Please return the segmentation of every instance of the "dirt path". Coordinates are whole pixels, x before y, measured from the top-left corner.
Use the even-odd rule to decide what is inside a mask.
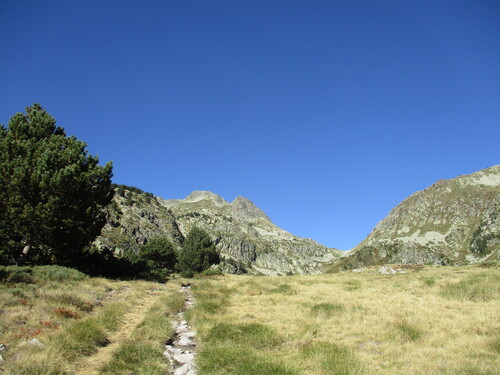
[[[153,307],[154,303],[158,300],[160,294],[150,292],[136,304],[131,311],[124,315],[122,322],[117,331],[113,332],[109,338],[110,344],[98,350],[98,352],[91,356],[84,359],[82,362],[78,363],[78,368],[75,370],[74,375],[97,375],[100,368],[109,361],[112,355],[130,335],[134,330],[135,328],[143,319],[148,310]]]

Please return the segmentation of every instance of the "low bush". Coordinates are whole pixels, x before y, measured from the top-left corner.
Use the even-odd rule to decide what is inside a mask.
[[[53,265],[47,265],[43,266],[33,266],[33,276],[35,281],[39,282],[58,281],[56,282],[65,281],[79,281],[87,278],[87,275],[75,269],[61,266]]]
[[[34,281],[33,275],[33,271],[31,267],[6,266],[0,266],[0,280],[4,282],[21,283],[33,283]]]
[[[31,267],[25,266],[22,267],[18,266],[0,266],[0,280],[4,282],[25,283],[45,283],[50,281],[54,281],[58,282],[63,281],[77,281],[85,279],[87,275],[75,269],[54,265],[48,265],[44,266],[35,266]]]

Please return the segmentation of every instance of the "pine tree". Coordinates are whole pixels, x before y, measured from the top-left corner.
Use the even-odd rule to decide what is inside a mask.
[[[191,276],[196,272],[200,272],[209,268],[213,264],[217,264],[220,260],[214,244],[210,238],[209,234],[203,230],[197,227],[193,227],[186,237],[182,245],[182,249],[178,257],[178,270],[185,276]]]
[[[8,256],[11,263],[22,263],[28,258],[31,263],[52,263],[67,264],[72,263],[85,247],[98,236],[106,220],[103,208],[112,200],[113,192],[111,187],[112,167],[111,161],[104,166],[99,166],[97,156],[88,155],[85,143],[73,137],[66,136],[64,129],[56,126],[56,121],[38,103],[26,109],[26,114],[18,113],[11,118],[7,128],[0,124],[0,247]]]

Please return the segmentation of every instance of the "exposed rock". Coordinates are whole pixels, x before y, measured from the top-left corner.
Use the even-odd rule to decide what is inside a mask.
[[[460,263],[470,261],[474,262],[489,259],[498,259],[500,254],[500,164],[481,171],[449,180],[440,180],[430,187],[412,195],[392,210],[389,215],[378,224],[365,240],[335,263],[333,268],[342,269],[358,268],[366,265],[389,264],[432,264],[439,265]]]
[[[216,194],[206,191],[195,191],[184,199],[164,200],[160,198],[124,189],[124,195],[116,194],[113,202],[108,208],[108,222],[94,244],[99,249],[110,249],[118,255],[128,249],[138,253],[140,246],[152,238],[161,236],[170,238],[179,249],[184,238],[193,226],[197,226],[210,234],[220,254],[222,261],[219,267],[222,272],[240,274],[246,273],[257,274],[271,274],[278,275],[320,273],[324,265],[341,255],[341,251],[323,246],[312,240],[297,237],[274,225],[263,211],[247,198],[237,197],[231,204]]]
[[[195,375],[196,373],[196,371],[191,364],[187,363],[184,364],[184,365],[180,367],[175,369],[174,374],[175,375]]]
[[[365,267],[361,268],[357,268],[352,270],[353,273],[361,273],[367,270],[367,268]]]
[[[19,344],[19,346],[23,347],[26,346],[39,347],[43,347],[44,345],[41,341],[36,338],[34,338],[28,341],[24,341]]]
[[[248,199],[241,196],[236,197],[231,204],[232,211],[234,215],[240,218],[247,220],[256,220],[261,219],[265,220],[270,221],[267,215],[252,202]]]
[[[398,273],[391,267],[387,266],[383,266],[379,268],[378,272],[382,274],[394,274]]]
[[[171,322],[175,333],[170,339],[169,342],[165,347],[166,349],[163,354],[169,361],[171,365],[171,369],[174,375],[196,375],[195,360],[195,354],[194,350],[196,345],[194,341],[196,334],[191,328],[187,321],[183,319],[184,315],[183,311],[178,313],[178,320]],[[185,286],[183,285],[180,292],[185,293],[185,308],[189,308],[194,304],[194,300],[189,290],[190,286]]]

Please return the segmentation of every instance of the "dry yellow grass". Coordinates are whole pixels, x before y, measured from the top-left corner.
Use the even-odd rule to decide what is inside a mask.
[[[197,308],[193,313],[193,321],[201,333],[201,340],[209,336],[211,328],[220,323],[239,325],[254,323],[267,326],[280,336],[282,343],[269,354],[276,363],[286,364],[298,374],[329,374],[328,365],[319,363],[318,356],[308,356],[305,349],[316,343],[326,343],[352,354],[354,367],[344,373],[389,374],[496,374],[500,366],[499,340],[500,324],[500,271],[494,268],[464,267],[426,267],[417,271],[409,270],[406,274],[379,275],[374,268],[360,274],[344,273],[315,276],[265,277],[224,276],[212,281],[197,281],[195,291],[201,304],[214,299],[210,294],[226,288],[231,291],[218,301],[225,306],[219,309]]]
[[[0,364],[0,373],[22,375],[94,373],[111,358],[112,354],[144,318],[152,306],[169,296],[177,293],[178,285],[166,285],[142,281],[115,281],[97,278],[86,278],[81,280],[66,280],[57,282],[49,280],[45,280],[28,283],[0,283],[0,343],[5,345],[7,349],[1,353],[5,361]],[[43,343],[42,347],[22,344],[36,337]]]

